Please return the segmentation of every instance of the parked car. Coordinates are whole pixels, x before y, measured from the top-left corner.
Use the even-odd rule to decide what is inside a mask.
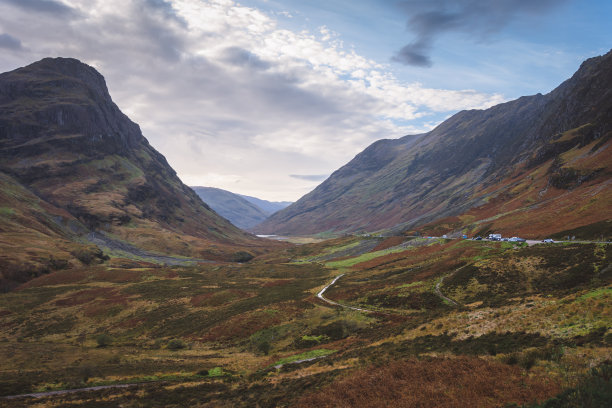
[[[473,239],[475,240],[482,240],[482,237],[478,236]]]
[[[554,243],[554,240],[552,239],[545,239],[541,241],[544,243]]]
[[[508,240],[511,242],[525,242],[526,240],[522,238],[518,237],[513,237]]]

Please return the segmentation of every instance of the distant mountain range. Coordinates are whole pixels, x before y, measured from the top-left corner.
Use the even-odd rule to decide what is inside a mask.
[[[235,253],[247,250],[256,253],[269,244],[237,228],[216,213],[189,188],[182,183],[162,155],[153,148],[143,136],[138,125],[129,120],[112,101],[103,78],[96,70],[74,59],[47,58],[28,66],[0,75],[0,288],[48,271],[99,261],[103,255],[92,243],[150,251],[196,258],[231,260]]]
[[[294,202],[286,201],[281,201],[275,202],[264,200],[258,198],[245,195],[240,195],[241,197],[260,208],[268,217],[274,213],[283,209],[292,204]]]
[[[272,202],[248,196],[236,194],[225,190],[211,187],[192,187],[199,197],[211,207],[216,212],[228,220],[237,227],[247,230],[267,219],[269,215],[291,204],[290,202]]]
[[[336,172],[314,190],[287,208],[278,212],[254,229],[258,234],[313,234],[328,231],[339,233],[387,229],[428,233],[462,232],[472,234],[494,231],[531,237],[543,237],[551,234],[598,238],[612,236],[611,140],[612,134],[612,53],[586,60],[573,76],[547,95],[527,96],[483,110],[461,111],[428,133],[391,140],[382,140],[373,144]]]

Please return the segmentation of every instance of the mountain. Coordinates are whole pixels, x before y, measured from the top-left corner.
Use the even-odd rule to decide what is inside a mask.
[[[283,201],[275,202],[264,200],[254,197],[243,195],[239,195],[244,199],[255,205],[260,209],[268,216],[289,206],[292,202],[287,201]]]
[[[390,228],[398,230],[416,229],[422,232],[457,231],[475,233],[495,230],[509,234],[536,237],[552,234],[600,237],[612,235],[611,151],[612,121],[612,51],[603,56],[587,59],[573,76],[547,95],[527,96],[483,110],[472,110],[459,112],[426,134],[376,142],[334,173],[314,190],[287,208],[275,214],[255,229],[258,234],[310,234],[328,231],[339,232],[372,231]]]
[[[260,223],[266,219],[269,215],[260,208],[239,195],[225,190],[209,187],[192,187],[198,196],[209,205],[212,209],[238,227],[242,229],[247,229]]]
[[[0,75],[0,265],[2,282],[25,280],[46,271],[103,260],[103,256],[95,244],[126,250],[134,249],[206,259],[231,259],[234,253],[247,249],[257,252],[264,246],[261,240],[238,229],[217,214],[188,187],[184,185],[162,155],[153,148],[143,136],[139,127],[120,111],[109,95],[104,78],[94,69],[74,59],[62,58],[46,58],[28,66]]]

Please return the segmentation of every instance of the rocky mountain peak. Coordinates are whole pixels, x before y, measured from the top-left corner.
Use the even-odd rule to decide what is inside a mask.
[[[14,148],[21,149],[26,142],[32,148],[43,135],[45,147],[60,150],[73,150],[77,147],[84,155],[114,154],[129,155],[131,149],[147,141],[142,137],[139,127],[123,114],[111,99],[104,78],[93,68],[75,59],[69,58],[46,58],[28,66],[0,75],[0,146],[9,149]]]
[[[229,259],[238,246],[260,245],[256,238],[236,228],[212,210],[188,187],[184,185],[162,155],[151,146],[142,134],[139,127],[121,112],[110,96],[103,76],[92,67],[70,58],[46,58],[26,67],[0,74],[0,179],[43,202],[53,209],[53,216],[44,211],[35,216],[45,220],[44,234],[50,229],[62,235],[69,246],[74,234],[90,231],[99,234],[110,234],[145,250],[209,259]],[[27,229],[32,220],[25,221],[14,229]],[[34,214],[30,207],[25,205],[23,213]]]

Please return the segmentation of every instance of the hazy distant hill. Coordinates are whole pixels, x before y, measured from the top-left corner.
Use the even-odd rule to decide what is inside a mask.
[[[243,195],[239,195],[244,199],[255,205],[263,211],[268,216],[289,206],[292,202],[287,201],[273,202],[261,199],[254,197]]]
[[[210,187],[191,187],[207,205],[238,227],[247,230],[265,220],[268,216],[277,211],[288,206],[292,202],[272,202],[248,196],[233,193],[226,190]]]
[[[154,149],[143,136],[138,125],[129,120],[112,101],[103,78],[96,70],[74,59],[47,58],[28,66],[0,75],[0,271],[0,281],[22,280],[46,271],[95,261],[101,254],[86,241],[87,233],[94,231],[106,234],[106,238],[129,243],[147,250],[208,259],[231,259],[233,253],[246,247],[257,248],[263,241],[240,230],[215,213],[189,188],[181,182],[163,156]]]
[[[429,230],[462,230],[473,233],[494,229],[503,232],[536,237],[554,233],[593,237],[610,236],[612,230],[611,145],[612,129],[612,53],[585,61],[574,75],[549,94],[528,96],[484,110],[461,111],[427,134],[375,142],[310,193],[258,226],[254,231],[266,234],[301,234],[328,231],[371,231],[386,228],[407,229],[426,225]]]
[[[221,189],[210,187],[191,187],[197,193],[200,198],[219,214],[224,217],[236,226],[243,229],[247,229],[261,222],[266,219],[268,215],[258,207],[241,196]]]

